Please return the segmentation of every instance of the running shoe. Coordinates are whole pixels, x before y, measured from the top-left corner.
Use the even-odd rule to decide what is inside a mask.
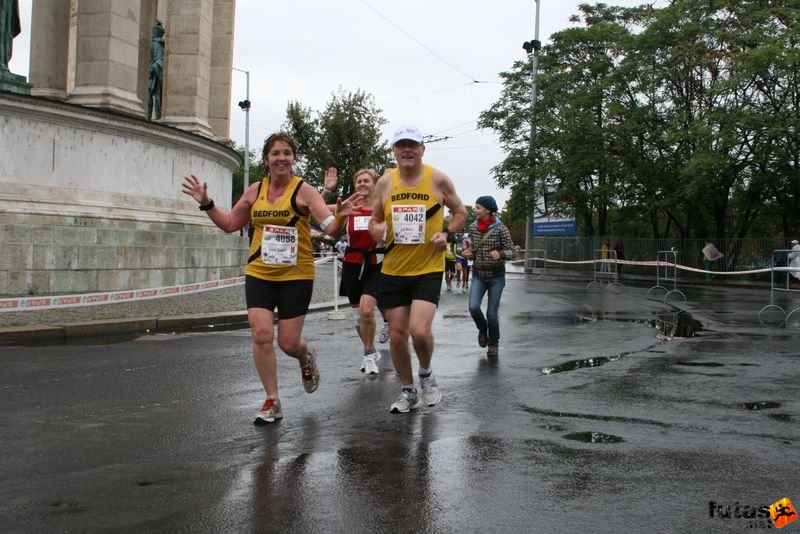
[[[422,392],[422,401],[428,406],[434,406],[440,402],[442,398],[442,395],[435,377],[432,372],[429,375],[424,377],[420,376],[420,384]]]
[[[317,390],[320,380],[320,375],[316,361],[316,351],[310,347],[308,349],[308,361],[303,365],[301,365],[301,372],[302,382],[306,392],[311,393]]]
[[[490,358],[494,358],[498,357],[499,352],[498,351],[498,346],[494,345],[490,345],[488,348],[487,353],[487,357]]]
[[[373,374],[378,374],[379,370],[375,362],[380,359],[380,354],[375,351],[364,356],[362,362],[360,371],[368,375]]]
[[[381,343],[385,343],[388,341],[389,337],[389,327],[388,322],[384,322],[380,332],[379,341]]]
[[[421,403],[417,391],[414,389],[403,389],[397,401],[392,404],[390,408],[390,413],[406,413],[419,407]]]
[[[260,411],[255,416],[254,424],[260,425],[272,423],[283,418],[282,414],[280,400],[278,399],[267,398],[264,403]]]
[[[481,348],[486,347],[488,343],[487,333],[483,331],[479,331],[478,336],[478,343]]]

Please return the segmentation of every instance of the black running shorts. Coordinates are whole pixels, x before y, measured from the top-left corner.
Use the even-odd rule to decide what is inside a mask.
[[[307,314],[313,291],[313,280],[271,281],[264,280],[250,276],[246,276],[245,283],[245,294],[247,308],[264,308],[274,313],[277,306],[278,312],[278,319],[290,319]]]
[[[438,306],[441,290],[443,271],[415,276],[394,276],[381,273],[381,283],[379,293],[379,306],[384,309],[411,305],[412,300],[421,300],[431,302]]]
[[[370,264],[364,265],[364,271],[362,275],[362,264],[351,263],[343,262],[342,277],[340,288],[340,296],[346,296],[352,306],[359,305],[362,294],[367,294],[377,299],[380,283],[380,270],[381,264]]]

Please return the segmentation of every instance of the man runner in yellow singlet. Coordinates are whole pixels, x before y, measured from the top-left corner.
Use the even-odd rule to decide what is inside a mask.
[[[381,275],[379,302],[389,323],[391,357],[401,383],[401,393],[398,399],[390,408],[391,413],[404,413],[417,408],[423,403],[433,407],[440,402],[442,396],[431,366],[434,342],[431,326],[439,300],[445,261],[444,254],[445,246],[450,234],[462,228],[466,219],[466,210],[456,192],[452,181],[446,174],[421,161],[425,150],[422,133],[416,127],[403,127],[394,132],[392,150],[397,163],[397,168],[387,170],[375,186],[375,202],[370,227],[373,238],[380,242],[385,236],[386,248]],[[410,336],[419,362],[420,395],[414,385],[413,371],[408,342]],[[451,214],[449,226],[442,231],[446,206]]]

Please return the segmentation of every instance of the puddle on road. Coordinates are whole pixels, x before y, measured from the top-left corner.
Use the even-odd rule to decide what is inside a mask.
[[[629,423],[651,425],[667,428],[673,428],[670,424],[654,420],[628,417],[566,412],[542,409],[524,405],[516,405],[515,409],[539,416],[566,418],[575,418],[601,421],[606,422]]]
[[[725,365],[718,362],[694,362],[688,361],[690,362],[675,362],[674,365],[684,366],[697,367],[721,367]]]
[[[702,323],[692,318],[690,314],[682,312],[656,313],[647,318],[633,317],[629,314],[615,313],[607,313],[556,315],[543,315],[529,312],[512,315],[514,321],[523,323],[536,322],[555,323],[571,325],[576,325],[588,322],[605,321],[613,321],[649,325],[659,331],[656,337],[662,339],[687,338],[702,330]],[[625,354],[607,356],[600,356],[571,360],[549,367],[542,368],[542,373],[546,375],[587,368],[598,367],[614,361],[620,360]],[[713,363],[706,366],[712,366],[723,365]],[[694,365],[690,362],[685,365]],[[699,363],[695,365],[706,365]]]
[[[587,431],[585,432],[578,432],[567,434],[563,436],[566,439],[588,443],[618,443],[626,441],[621,437],[600,432],[591,432]]]
[[[793,418],[790,414],[782,413],[772,413],[767,416],[772,419],[777,421],[789,423],[793,422]]]
[[[542,373],[546,375],[574,370],[585,368],[598,367],[610,362],[619,360],[622,356],[620,355],[607,357],[603,356],[576,360],[571,360],[555,366],[543,368]]]
[[[782,405],[781,403],[772,401],[759,401],[755,402],[748,402],[739,404],[738,406],[745,409],[752,410],[762,410],[773,409],[781,407]]]
[[[702,323],[684,311],[664,313],[653,313],[646,317],[634,316],[630,314],[615,312],[595,312],[591,313],[581,312],[569,314],[548,315],[529,312],[515,314],[510,318],[515,322],[524,324],[533,323],[557,324],[573,326],[585,323],[604,321],[622,322],[636,324],[645,324],[658,329],[661,335],[670,338],[687,338],[692,337],[702,330]]]

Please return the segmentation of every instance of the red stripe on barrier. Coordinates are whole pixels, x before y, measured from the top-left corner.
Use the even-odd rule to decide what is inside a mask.
[[[51,297],[47,297],[43,298],[36,298],[24,299],[23,302],[24,307],[29,308],[49,306],[52,304],[53,300]]]

